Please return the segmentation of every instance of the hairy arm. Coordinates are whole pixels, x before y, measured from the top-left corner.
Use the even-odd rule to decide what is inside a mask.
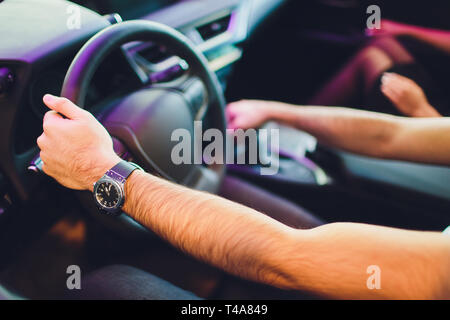
[[[265,114],[265,119],[270,119],[280,121],[308,132],[317,137],[321,143],[351,152],[374,157],[444,165],[450,164],[450,118],[406,118],[371,112],[345,108],[327,107],[299,107],[273,102],[260,110]]]
[[[212,195],[187,189],[142,172],[135,172],[127,182],[125,210],[129,215],[177,247],[195,257],[241,277],[291,290],[304,290],[332,298],[438,298],[449,297],[450,278],[446,273],[450,265],[450,237],[437,233],[417,232],[355,224],[333,224],[310,230],[296,230],[288,227],[251,209]],[[371,290],[367,289],[367,267],[377,265],[381,270],[381,290]]]

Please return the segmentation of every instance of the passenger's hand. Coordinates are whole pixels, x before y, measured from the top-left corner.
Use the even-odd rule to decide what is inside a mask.
[[[391,36],[395,36],[404,35],[408,34],[411,29],[411,26],[406,24],[401,23],[386,19],[382,19],[381,22],[381,28],[379,29],[366,29],[366,34],[369,36],[387,35]]]
[[[231,103],[226,107],[226,114],[228,122],[228,128],[233,129],[243,129],[258,128],[262,125],[269,120],[270,114],[270,110],[272,106],[271,102],[256,100],[240,100],[242,101]]]
[[[431,106],[423,90],[417,83],[410,79],[401,75],[393,73],[385,73],[382,78],[381,92],[389,99],[400,112],[407,116],[414,117],[427,117],[440,116],[438,112]]]
[[[43,134],[36,140],[41,151],[40,155],[44,164],[43,171],[64,186],[75,190],[92,190],[95,182],[121,160],[115,153],[113,149],[112,139],[106,130],[91,113],[80,108],[67,99],[46,95],[43,100],[46,105],[53,111],[46,112],[43,123]]]

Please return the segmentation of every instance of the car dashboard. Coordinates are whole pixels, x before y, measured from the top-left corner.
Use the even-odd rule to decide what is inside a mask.
[[[129,2],[112,0],[102,1],[80,1],[72,2],[61,0],[10,0],[0,3],[0,20],[2,44],[0,51],[0,70],[10,78],[6,86],[0,86],[0,117],[1,121],[0,164],[1,177],[11,188],[19,199],[26,201],[34,184],[23,185],[20,178],[27,175],[27,165],[37,152],[36,139],[42,132],[42,119],[47,109],[42,102],[42,96],[46,93],[59,94],[68,67],[81,46],[95,33],[120,20],[143,19],[162,23],[177,29],[190,39],[207,58],[211,69],[216,72],[223,86],[234,63],[238,61],[243,53],[240,44],[246,40],[250,33],[269,13],[284,2],[280,0],[255,0],[241,1],[233,0],[217,1],[213,0],[163,1],[137,1]],[[92,106],[104,99],[110,98],[152,81],[144,68],[149,65],[156,65],[170,58],[170,53],[152,43],[131,43],[124,46],[122,52],[113,55],[102,64],[93,79],[88,94],[87,105]],[[81,28],[69,28],[68,18],[74,11],[80,15]]]

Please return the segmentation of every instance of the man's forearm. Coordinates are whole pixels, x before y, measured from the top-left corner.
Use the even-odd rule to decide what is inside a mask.
[[[450,237],[438,232],[428,232],[412,231],[354,223],[335,223],[319,227],[311,231],[305,261],[299,262],[297,285],[299,289],[308,290],[328,297],[346,299],[450,299],[450,276],[448,272],[450,265]],[[368,285],[373,271],[375,267],[379,272],[376,276],[379,281],[380,288],[372,288]]]
[[[294,230],[253,210],[218,197],[179,186],[142,172],[134,172],[126,185],[126,200],[124,211],[136,220],[162,237],[175,246],[195,257],[241,277],[286,289],[306,291],[333,298],[437,298],[448,297],[449,277],[445,274],[450,265],[450,240],[441,234],[417,232],[353,224],[333,224],[310,230]],[[369,276],[366,271],[370,265],[380,266],[382,274],[382,290],[368,290],[366,281]]]
[[[450,118],[445,117],[433,118],[411,118],[399,117],[378,113],[347,108],[329,107],[300,107],[275,102],[264,109],[267,114],[267,118],[283,122],[309,133],[316,137],[320,142],[332,147],[367,156],[396,160],[433,164],[449,166],[450,162],[450,151],[448,147],[450,143]]]
[[[398,132],[401,121],[398,117],[377,113],[353,109],[333,107],[301,107],[278,103],[274,103],[271,107],[267,108],[268,118],[274,120],[282,122],[307,132],[316,137],[320,142],[329,146],[364,155],[376,157],[389,157],[390,149],[392,140]]]
[[[283,288],[289,288],[292,282],[290,275],[282,274],[282,269],[275,263],[280,260],[279,256],[290,255],[293,229],[251,209],[207,193],[195,191],[182,187],[145,173],[135,171],[126,183],[126,201],[124,209],[130,216],[178,248],[201,260],[225,270],[235,275]]]

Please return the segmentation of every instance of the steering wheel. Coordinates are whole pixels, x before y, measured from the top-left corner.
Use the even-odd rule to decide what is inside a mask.
[[[114,142],[124,148],[133,156],[133,160],[146,170],[174,182],[199,190],[216,193],[221,184],[225,171],[225,164],[213,164],[208,166],[203,164],[174,164],[171,160],[172,149],[178,142],[170,138],[175,129],[186,129],[194,138],[194,121],[201,121],[218,130],[224,135],[226,126],[224,113],[225,101],[221,87],[215,74],[209,70],[207,61],[203,54],[196,49],[193,43],[179,32],[167,26],[153,22],[136,20],[113,25],[94,35],[78,52],[67,72],[61,94],[79,106],[84,108],[89,85],[95,72],[104,59],[112,52],[119,49],[126,43],[137,41],[148,42],[165,46],[174,54],[187,62],[189,70],[181,84],[175,87],[165,86],[153,86],[145,87],[115,101],[99,120],[105,127],[113,138]],[[107,224],[136,231],[145,229],[125,214],[117,218],[101,216],[96,209],[92,208],[97,216]],[[83,203],[90,203],[89,207],[93,207],[93,200],[84,193]]]

